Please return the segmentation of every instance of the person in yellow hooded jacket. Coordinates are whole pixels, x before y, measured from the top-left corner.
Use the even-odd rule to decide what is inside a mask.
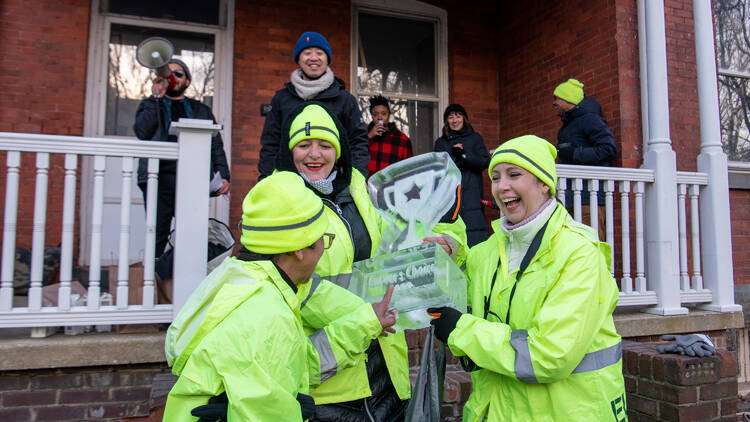
[[[309,189],[323,200],[329,220],[329,229],[336,237],[330,249],[326,250],[316,267],[313,282],[300,288],[299,295],[302,301],[300,314],[306,332],[314,332],[325,326],[336,327],[333,321],[351,312],[359,303],[334,288],[335,284],[346,286],[354,263],[374,256],[379,247],[382,234],[390,225],[377,211],[367,193],[365,177],[352,167],[346,132],[336,118],[320,103],[308,102],[300,105],[284,123],[282,147],[276,159],[276,170],[297,172],[304,180]],[[404,332],[391,335],[380,337],[360,353],[345,357],[358,361],[354,366],[346,369],[339,365],[337,370],[327,373],[325,382],[311,392],[316,404],[314,421],[402,421],[411,393],[407,347]],[[460,205],[457,200],[453,208],[434,228],[435,236],[427,237],[425,241],[437,242],[460,266],[464,262],[467,248],[465,225],[458,215],[457,209]],[[339,343],[335,336],[326,338],[326,343]]]
[[[473,390],[463,410],[463,421],[623,421],[627,419],[622,371],[622,346],[611,316],[618,299],[618,288],[611,274],[610,249],[608,244],[601,242],[593,229],[575,221],[555,198],[557,182],[555,163],[556,149],[548,141],[532,135],[527,135],[504,142],[493,154],[489,165],[492,193],[505,216],[492,223],[494,234],[486,241],[470,249],[466,268],[470,313],[463,313],[450,307],[430,308],[436,337],[445,343],[471,373]]]
[[[167,333],[166,352],[174,373],[180,376],[168,396],[164,417],[165,421],[223,420],[248,421],[301,421],[313,414],[313,400],[308,394],[310,388],[319,384],[327,357],[320,355],[305,332],[299,315],[301,302],[297,295],[299,288],[307,284],[324,250],[330,247],[335,236],[327,232],[329,222],[322,201],[308,189],[298,175],[288,172],[279,172],[259,182],[243,200],[241,252],[237,257],[228,258],[205,279],[188,300]],[[361,302],[336,322],[338,336],[346,341],[329,345],[328,351],[344,357],[358,352],[396,320],[386,309],[392,287],[382,303],[372,305]],[[353,364],[343,359],[344,366]],[[326,336],[325,329],[318,336]]]

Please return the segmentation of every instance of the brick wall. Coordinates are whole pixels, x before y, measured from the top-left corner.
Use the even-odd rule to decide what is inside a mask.
[[[665,23],[667,42],[668,86],[669,94],[670,118],[670,137],[672,141],[672,149],[676,152],[677,168],[681,171],[696,171],[697,167],[696,158],[700,151],[700,126],[698,100],[693,11],[693,2],[689,0],[665,0],[664,5],[666,18]]]
[[[616,25],[614,1],[610,0],[555,2],[537,1],[526,2],[508,2],[504,5],[498,26],[500,41],[498,46],[500,89],[500,138],[504,140],[532,132],[556,144],[556,135],[561,124],[552,107],[553,91],[555,86],[571,77],[583,81],[585,93],[601,103],[604,115],[619,142],[621,135],[618,111],[619,107]]]
[[[737,421],[736,417],[738,402],[737,367],[735,353],[721,349],[715,356],[702,358],[674,355],[659,354],[655,344],[625,342],[623,354],[623,371],[625,375],[628,415],[631,420],[710,421]]]
[[[107,367],[94,367],[0,372],[0,420],[50,421],[111,420],[133,417],[144,417],[149,415],[150,405],[149,401],[154,375],[169,371],[165,364],[141,364]]]
[[[750,284],[750,251],[748,251],[747,246],[750,241],[750,190],[730,190],[731,217],[732,249],[734,272],[734,279],[736,284]]]
[[[0,92],[0,131],[65,135],[82,135],[90,0],[37,1],[32,5],[20,0],[7,0],[0,3]],[[34,154],[23,154],[21,176],[22,186],[19,192],[18,233],[16,243],[18,247],[30,247],[34,196],[35,160]],[[47,245],[54,245],[59,242],[62,215],[63,167],[62,157],[57,157],[50,162],[49,192],[58,192],[58,196],[52,195],[47,201]],[[1,175],[4,182],[6,155],[0,152]],[[0,199],[5,197],[5,182],[0,184]],[[4,209],[0,208],[2,218]]]

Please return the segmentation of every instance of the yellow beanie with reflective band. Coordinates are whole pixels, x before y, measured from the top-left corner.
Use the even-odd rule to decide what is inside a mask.
[[[310,104],[303,109],[293,120],[290,127],[289,136],[289,149],[292,150],[300,141],[311,139],[317,139],[327,141],[333,145],[336,151],[336,160],[340,157],[341,150],[340,146],[339,133],[335,123],[329,113],[321,106],[317,104]]]
[[[302,249],[311,245],[323,236],[328,227],[328,221],[322,200],[306,186],[302,178],[293,172],[276,172],[257,183],[244,198],[242,206],[242,228],[241,243],[250,251],[262,254],[278,254]]]
[[[501,163],[510,163],[523,168],[533,174],[545,184],[550,187],[551,194],[555,196],[557,181],[555,161],[557,153],[555,146],[543,139],[534,135],[525,135],[507,141],[498,147],[493,154],[489,166],[490,179],[492,179],[492,169],[497,165]]]
[[[580,103],[584,96],[583,88],[584,84],[575,79],[569,79],[569,80],[557,86],[554,91],[554,96],[559,98],[568,102],[576,105]]]

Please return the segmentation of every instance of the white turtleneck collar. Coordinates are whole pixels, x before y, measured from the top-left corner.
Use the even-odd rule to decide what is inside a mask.
[[[523,220],[517,224],[510,224],[506,218],[502,220],[501,228],[507,236],[508,240],[505,244],[506,254],[508,261],[508,273],[511,274],[520,266],[520,263],[535,235],[548,220],[554,212],[556,208],[556,199],[550,198],[531,216]]]

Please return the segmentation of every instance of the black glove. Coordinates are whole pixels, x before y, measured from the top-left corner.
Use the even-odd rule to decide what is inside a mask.
[[[455,328],[458,321],[462,314],[460,311],[450,307],[436,307],[432,308],[428,308],[427,313],[434,317],[429,324],[435,326],[435,337],[445,344],[447,340],[450,334]]]
[[[226,393],[225,392],[213,397],[208,400],[208,404],[197,407],[191,410],[191,415],[199,418],[198,422],[219,422],[227,420],[228,400]]]
[[[575,148],[573,144],[569,143],[563,143],[558,145],[558,157],[561,162],[566,162],[571,163],[574,159],[574,152]]]
[[[660,338],[663,340],[674,340],[674,343],[664,346],[659,346],[658,349],[660,353],[671,353],[692,356],[704,357],[713,355],[715,352],[715,346],[708,336],[701,334],[690,334],[686,335],[664,335]]]
[[[303,421],[312,418],[315,414],[315,403],[313,397],[299,393],[298,393],[296,398],[300,405],[301,409],[301,413]]]

